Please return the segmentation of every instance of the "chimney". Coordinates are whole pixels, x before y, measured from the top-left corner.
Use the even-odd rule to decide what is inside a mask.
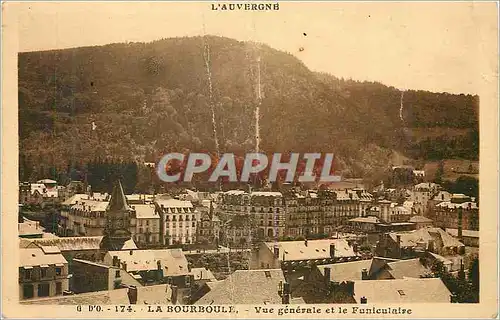
[[[346,284],[346,290],[347,294],[351,297],[354,296],[354,281],[347,281]]]
[[[428,251],[433,252],[434,252],[435,248],[435,245],[434,240],[429,240],[428,243],[428,248],[427,246]]]
[[[131,255],[133,255],[133,250],[130,250],[129,253]]]
[[[274,255],[275,258],[279,258],[279,246],[277,245],[275,245],[273,249]]]
[[[129,303],[131,304],[135,304],[137,303],[138,295],[138,291],[136,286],[129,286],[127,294],[129,299]]]
[[[462,207],[459,207],[458,212],[458,239],[461,240],[462,240],[462,232],[463,234],[462,225],[462,215],[463,217]]]
[[[368,270],[365,268],[363,268],[361,272],[361,274],[362,276],[361,275],[362,280],[369,280]]]
[[[127,263],[126,262],[122,262],[122,267],[124,271],[127,271]]]
[[[118,266],[119,268],[118,257],[119,256],[113,256],[113,260],[112,265],[114,266]]]
[[[163,277],[163,272],[161,264],[161,261],[158,260],[157,263],[157,274],[158,280],[161,280]]]
[[[178,290],[177,286],[173,285],[171,287],[172,292],[171,295],[171,303],[174,305],[178,304],[177,303],[178,294]]]
[[[335,245],[336,244],[332,243],[330,245],[330,257],[333,258],[335,257]]]
[[[401,244],[401,235],[397,234],[396,236],[396,240],[399,247]]]
[[[328,288],[330,282],[331,276],[331,268],[329,267],[325,267],[324,269],[324,273],[325,283]]]
[[[364,296],[363,295],[360,299],[360,303],[363,304],[367,304],[367,298]]]
[[[304,244],[307,248],[308,244],[308,240],[306,238],[304,241]]]
[[[290,284],[287,282],[286,281],[283,285],[283,291],[282,300],[282,304],[289,304],[290,302]]]

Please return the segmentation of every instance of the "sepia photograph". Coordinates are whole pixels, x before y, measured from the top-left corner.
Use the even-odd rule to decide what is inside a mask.
[[[498,2],[294,2],[290,1],[90,2],[3,2],[2,98],[2,293],[3,316],[32,318],[113,317],[207,318],[456,317],[498,318]]]

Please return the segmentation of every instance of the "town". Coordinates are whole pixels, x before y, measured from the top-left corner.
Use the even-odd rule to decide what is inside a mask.
[[[479,301],[479,201],[473,194],[455,193],[426,178],[426,172],[409,166],[393,166],[390,185],[365,188],[362,179],[346,179],[313,187],[294,183],[277,183],[236,189],[199,191],[193,188],[171,191],[126,194],[120,177],[113,179],[112,192],[94,192],[88,181],[72,181],[64,186],[49,178],[19,185],[19,296],[22,304],[114,304],[118,305],[141,304],[190,305],[261,304],[410,303],[466,303]]]

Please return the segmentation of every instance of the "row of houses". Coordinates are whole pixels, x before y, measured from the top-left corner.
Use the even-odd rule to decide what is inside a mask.
[[[73,194],[90,192],[90,186],[86,185],[80,181],[71,181],[67,186],[58,185],[57,181],[50,179],[43,179],[38,181],[35,183],[22,182],[19,186],[19,203],[23,205],[28,205],[43,206],[59,204],[74,195]]]
[[[451,303],[451,293],[439,278],[422,278],[430,273],[430,262],[422,257],[403,260],[385,257],[376,257],[368,260],[360,258],[354,246],[344,239],[292,241],[273,243],[263,243],[252,251],[249,270],[236,270],[225,279],[216,279],[207,268],[191,268],[183,252],[179,249],[131,249],[102,252],[100,244],[92,248],[79,245],[68,246],[71,242],[52,239],[50,247],[47,239],[24,239],[20,245],[21,257],[19,269],[19,286],[21,301],[26,304],[89,304],[118,304],[216,304],[292,304],[315,303],[355,303],[438,302]],[[101,257],[92,260],[78,254],[83,252]]]
[[[216,213],[222,221],[222,232],[220,238],[226,243],[236,245],[258,241],[267,241],[285,238],[310,237],[318,236],[325,237],[334,235],[336,231],[348,225],[358,227],[358,231],[366,232],[373,231],[411,230],[434,225],[443,228],[454,228],[466,230],[477,230],[479,223],[478,207],[473,198],[460,194],[451,194],[445,191],[440,191],[439,185],[431,183],[419,183],[412,191],[405,195],[405,200],[399,203],[392,201],[389,195],[378,198],[360,188],[341,190],[311,190],[303,192],[248,192],[240,190],[227,191],[219,194]]]
[[[187,244],[196,242],[197,227],[200,222],[200,212],[195,209],[191,201],[178,200],[165,195],[156,197],[155,201],[150,203],[131,204],[127,207],[129,223],[129,230],[134,240],[138,245],[151,246],[158,245]],[[102,235],[107,223],[107,209],[110,203],[109,201],[94,198],[84,194],[77,194],[63,202],[59,220],[59,234],[63,236],[97,236]],[[127,203],[133,202],[127,200]]]

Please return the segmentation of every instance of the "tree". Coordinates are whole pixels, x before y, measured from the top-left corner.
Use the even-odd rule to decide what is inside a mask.
[[[443,183],[444,167],[444,161],[442,160],[440,161],[439,161],[437,170],[435,176],[434,182],[437,184],[441,184]]]
[[[471,283],[473,287],[476,291],[479,291],[480,280],[479,277],[479,258],[477,257],[471,261],[468,272],[468,278]]]
[[[456,277],[447,271],[442,262],[436,260],[431,267],[432,274],[425,277],[439,277],[454,296],[454,302],[461,303],[475,303],[479,302],[479,261],[475,262],[473,261],[469,271],[469,279],[462,277]],[[473,285],[473,280],[477,284]]]

